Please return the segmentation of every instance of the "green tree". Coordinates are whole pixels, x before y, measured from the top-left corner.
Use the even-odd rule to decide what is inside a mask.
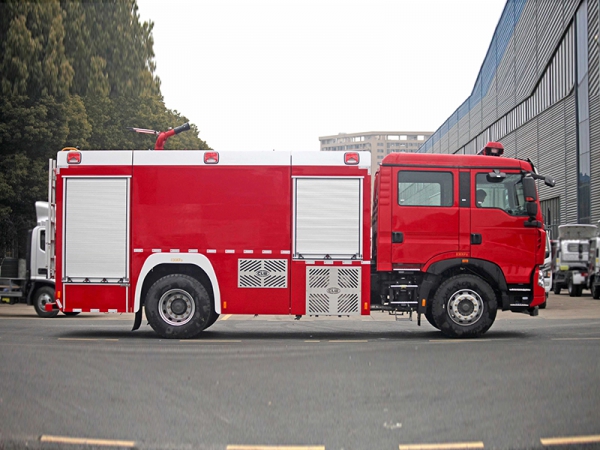
[[[35,220],[34,201],[46,198],[47,162],[64,146],[78,146],[83,149],[136,149],[153,148],[155,139],[126,131],[126,127],[135,126],[163,131],[189,121],[182,115],[166,108],[160,90],[160,80],[156,77],[153,47],[152,22],[140,22],[136,0],[52,0],[36,1],[4,0],[0,5],[0,169],[0,257],[8,247],[17,247],[23,257],[25,230],[33,225]],[[198,128],[193,124],[190,130],[167,141],[166,149],[209,149],[208,145],[198,137]],[[15,246],[17,236],[21,242]]]

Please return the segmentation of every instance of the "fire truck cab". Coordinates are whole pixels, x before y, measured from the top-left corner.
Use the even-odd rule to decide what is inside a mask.
[[[372,309],[392,309],[422,312],[432,325],[450,336],[471,336],[483,334],[493,323],[498,309],[536,314],[538,305],[544,303],[545,293],[540,268],[543,264],[546,238],[537,201],[533,166],[527,161],[482,155],[417,154],[389,154],[383,161],[375,182],[373,221],[373,257],[375,268],[372,278]]]

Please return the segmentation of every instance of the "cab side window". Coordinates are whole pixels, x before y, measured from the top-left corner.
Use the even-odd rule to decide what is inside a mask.
[[[449,172],[415,171],[398,171],[398,202],[399,206],[452,206],[454,202],[453,187],[453,174]]]

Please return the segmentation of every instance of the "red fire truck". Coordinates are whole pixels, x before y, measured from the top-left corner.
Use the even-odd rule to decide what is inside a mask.
[[[537,197],[535,179],[541,179],[530,162],[489,155],[502,152],[500,144],[490,143],[483,155],[391,154],[385,157],[374,181],[374,194],[371,202],[370,154],[366,152],[276,152],[158,151],[61,151],[50,167],[51,227],[49,276],[56,278],[56,300],[46,308],[72,312],[135,313],[134,331],[140,326],[143,309],[151,327],[164,338],[192,338],[213,324],[221,314],[253,314],[329,316],[369,315],[374,310],[417,315],[419,325],[421,315],[448,337],[477,337],[489,330],[498,309],[535,315],[546,294],[540,268],[544,262],[545,233]]]

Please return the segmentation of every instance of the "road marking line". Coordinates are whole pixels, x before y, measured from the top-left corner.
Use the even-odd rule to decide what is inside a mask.
[[[40,439],[41,442],[47,442],[63,444],[93,445],[104,446],[131,447],[136,446],[134,441],[113,440],[101,439],[79,438],[68,437],[64,436],[60,436],[42,435]]]
[[[555,341],[559,341],[578,340],[600,340],[600,337],[583,337],[579,338],[552,338],[551,340]]]
[[[541,444],[545,446],[560,445],[570,445],[579,444],[596,443],[600,443],[600,435],[591,435],[587,436],[575,436],[567,437],[545,438],[540,439]]]
[[[471,449],[479,449],[484,448],[484,442],[460,442],[458,443],[451,443],[429,444],[420,444],[400,445],[398,450],[430,450]]]
[[[228,445],[225,450],[325,450],[325,446],[276,446],[254,445]]]
[[[370,342],[367,340],[329,340],[330,343],[365,343]]]
[[[118,339],[109,339],[89,338],[58,338],[58,340],[69,341],[113,341],[118,341]]]
[[[318,340],[304,340],[305,343],[319,343],[322,341]]]
[[[232,318],[232,314],[228,314],[223,316],[219,319],[222,321],[228,320],[231,316]]]
[[[243,342],[240,340],[227,340],[211,339],[195,340],[183,339],[179,341],[181,342],[192,343],[238,343]]]
[[[477,342],[477,343],[489,341],[490,340],[472,339],[464,339],[460,340],[456,339],[449,340],[451,339],[441,339],[437,340],[429,340],[430,343],[452,344],[467,343],[473,342]]]

